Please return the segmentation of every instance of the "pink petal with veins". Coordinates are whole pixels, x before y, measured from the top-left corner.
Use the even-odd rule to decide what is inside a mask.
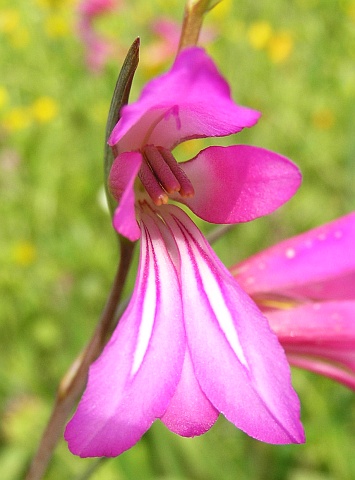
[[[355,255],[354,251],[355,239],[355,212],[339,219],[282,242],[240,263],[231,269],[232,273],[244,289],[250,294],[256,294],[272,292],[289,296],[312,299],[355,299]]]
[[[355,390],[355,301],[328,301],[330,302],[310,303],[294,308],[283,310],[275,310],[266,313],[271,327],[277,335],[285,350],[290,363],[299,367],[304,368],[329,377]]]
[[[180,165],[185,172],[194,187],[195,195],[190,198],[183,198],[177,194],[172,197],[185,204],[197,215],[204,220],[215,223],[228,223],[245,222],[270,213],[282,205],[294,195],[301,183],[301,174],[297,166],[285,157],[261,148],[243,145],[226,147],[210,147],[202,151],[193,159]]]
[[[111,339],[100,356],[90,368],[87,388],[72,419],[68,424],[65,433],[71,452],[82,457],[93,456],[116,456],[134,445],[157,418],[164,414],[173,396],[180,379],[186,346],[180,297],[180,290],[175,269],[158,230],[153,221],[146,218],[142,230],[142,240],[139,275],[132,298]],[[171,295],[174,291],[179,293],[172,303]]]
[[[170,218],[163,216],[175,238],[181,257],[181,278],[183,307],[187,341],[195,374],[201,389],[215,408],[225,415],[227,419],[251,436],[260,440],[275,444],[292,443],[299,443],[304,441],[303,429],[299,419],[300,409],[299,401],[292,387],[288,362],[275,334],[271,331],[267,320],[249,297],[245,294],[219,260],[193,222],[178,207],[168,207],[171,214]]]

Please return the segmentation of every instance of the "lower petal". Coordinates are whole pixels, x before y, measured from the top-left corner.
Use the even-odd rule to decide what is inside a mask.
[[[176,239],[181,256],[181,273],[183,308],[187,340],[196,377],[201,389],[216,409],[225,415],[227,419],[251,436],[260,440],[275,444],[290,443],[300,443],[304,441],[303,429],[299,419],[300,411],[299,401],[291,385],[290,370],[283,349],[270,329],[267,320],[245,292],[241,289],[215,255],[205,239],[190,219],[179,209],[170,207],[171,219],[166,219]]]
[[[202,391],[196,379],[189,352],[187,350],[185,357],[181,378],[174,395],[171,400],[168,407],[161,420],[171,431],[182,436],[189,437],[193,437],[204,433],[209,430],[218,418],[219,413],[213,406]]]
[[[72,419],[67,426],[65,433],[71,452],[82,457],[95,456],[116,456],[135,444],[155,420],[164,414],[180,379],[185,350],[185,336],[183,327],[180,291],[175,269],[156,226],[147,219],[142,225],[142,236],[139,275],[133,295],[128,307],[113,335],[100,357],[90,368],[87,388]]]

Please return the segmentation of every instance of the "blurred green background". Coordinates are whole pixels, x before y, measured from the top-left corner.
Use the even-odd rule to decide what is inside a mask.
[[[92,20],[95,36],[104,40],[106,56],[93,66],[76,0],[0,0],[0,329],[0,475],[2,480],[21,479],[48,417],[59,380],[89,338],[102,309],[112,281],[118,254],[109,216],[103,206],[102,163],[105,122],[115,81],[126,51],[136,36],[141,36],[141,59],[130,98],[135,99],[146,80],[169,67],[174,57],[174,27],[168,37],[158,33],[156,22],[166,19],[180,23],[183,13],[183,0],[118,1],[115,9]],[[261,110],[263,115],[258,125],[233,137],[206,142],[216,144],[248,143],[275,150],[293,159],[301,167],[305,181],[296,196],[272,216],[239,226],[213,246],[228,266],[275,242],[340,216],[354,209],[355,177],[355,0],[277,0],[262,2],[251,0],[225,0],[205,18],[206,48],[230,83],[236,102]],[[307,443],[301,446],[272,446],[253,441],[222,418],[208,433],[197,439],[178,438],[157,421],[139,444],[119,457],[97,464],[97,460],[75,458],[61,441],[45,478],[49,480],[91,478],[95,480],[159,479],[163,480],[266,479],[308,480],[355,479],[355,395],[344,387],[302,371],[293,371],[293,381],[301,400]],[[181,147],[178,154],[187,159],[201,148],[201,140]],[[206,233],[213,227],[198,223]],[[134,268],[129,287],[133,285]]]

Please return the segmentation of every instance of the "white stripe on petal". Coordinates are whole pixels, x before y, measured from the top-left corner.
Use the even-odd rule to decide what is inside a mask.
[[[228,342],[242,364],[248,368],[248,364],[246,359],[235,328],[231,313],[226,304],[222,292],[214,274],[194,243],[190,242],[190,246],[195,256],[204,290],[208,298],[211,307],[222,330],[225,335]]]
[[[230,309],[228,307],[218,280],[220,273],[215,274],[206,254],[202,247],[204,240],[200,243],[199,238],[201,234],[197,227],[191,222],[189,222],[190,229],[194,227],[194,232],[188,229],[181,218],[182,211],[175,208],[172,216],[174,223],[168,222],[175,234],[175,238],[178,242],[181,255],[191,258],[191,263],[187,262],[187,268],[191,269],[189,275],[191,278],[196,277],[200,292],[205,295],[212,311],[227,341],[243,366],[249,369],[248,363],[244,354],[233,319]],[[183,231],[184,241],[181,241],[181,233],[179,234],[177,229]],[[196,264],[198,272],[194,271],[193,264]],[[174,209],[170,206],[169,206],[170,213]]]
[[[142,320],[139,328],[137,345],[135,350],[133,363],[131,371],[131,375],[134,375],[138,370],[142,363],[150,341],[153,329],[156,312],[157,298],[157,289],[154,268],[155,270],[154,259],[154,254],[151,242],[148,232],[144,234],[147,236],[147,249],[148,259],[144,259],[148,262],[148,268],[153,271],[147,276],[146,283],[146,288],[142,308]]]

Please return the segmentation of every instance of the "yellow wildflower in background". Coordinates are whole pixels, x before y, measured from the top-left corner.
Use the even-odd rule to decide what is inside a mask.
[[[272,27],[266,20],[262,20],[251,23],[247,31],[247,39],[252,47],[257,50],[265,50],[268,56],[273,63],[280,63],[287,59],[291,53],[293,48],[293,37],[291,33],[285,30],[277,32]]]
[[[12,47],[17,48],[15,49],[20,49],[24,48],[28,46],[30,42],[30,35],[28,29],[22,25],[21,25],[13,31],[11,33],[9,36],[9,41]]]
[[[18,10],[14,9],[6,9],[2,11],[0,11],[0,31],[5,33],[8,34],[12,32],[18,28],[20,21],[20,16]]]
[[[3,33],[7,38],[10,44],[14,48],[22,48],[28,45],[30,37],[28,30],[24,26],[21,22],[20,15],[19,11],[15,9],[6,9],[2,11],[0,9],[0,33]]]
[[[328,108],[324,108],[318,110],[313,113],[312,118],[313,125],[318,129],[321,130],[327,130],[331,128],[332,128],[335,123],[335,117],[333,111]]]
[[[1,109],[7,104],[8,100],[8,93],[6,88],[2,86],[0,86],[0,109]]]
[[[14,245],[12,249],[12,259],[14,263],[20,266],[27,266],[33,263],[37,256],[37,252],[35,246],[31,243],[27,241],[20,241]]]
[[[355,23],[355,1],[352,2],[344,8],[345,10],[346,15],[348,16],[351,21]]]
[[[45,31],[49,37],[53,38],[60,37],[65,37],[70,31],[70,27],[68,22],[64,15],[57,13],[48,16],[46,20],[44,25]]]
[[[272,35],[272,28],[270,24],[266,21],[262,21],[254,22],[251,24],[247,31],[247,37],[252,47],[258,50],[265,48]]]
[[[291,53],[293,48],[293,39],[291,34],[287,31],[283,31],[273,35],[269,40],[267,46],[267,51],[268,55],[272,62],[276,63],[280,63],[287,59]]]
[[[230,16],[232,10],[233,0],[224,0],[219,3],[210,11],[209,16],[212,20],[214,18],[218,20],[223,20]]]
[[[45,123],[50,122],[54,118],[55,118],[58,112],[58,105],[56,101],[52,98],[47,96],[44,96],[39,98],[32,104],[31,111],[34,120],[40,123]]]
[[[29,113],[28,108],[24,107],[14,107],[8,112],[4,115],[2,123],[5,129],[11,132],[23,130],[29,126],[31,122],[31,119]]]

